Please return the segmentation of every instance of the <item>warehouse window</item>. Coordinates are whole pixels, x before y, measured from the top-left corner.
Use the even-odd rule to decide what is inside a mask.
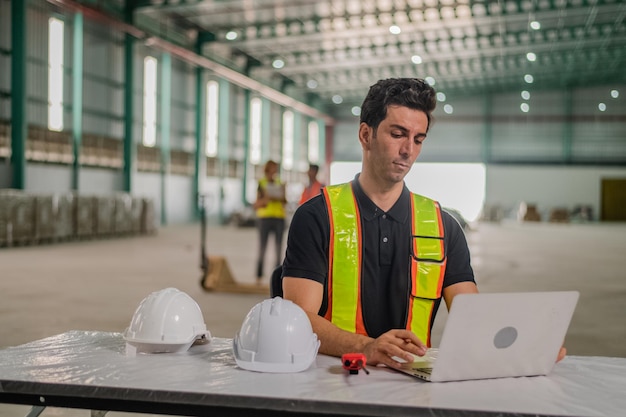
[[[308,125],[308,159],[310,163],[319,163],[319,124],[315,121],[311,121]]]
[[[143,97],[143,127],[142,142],[144,146],[150,147],[154,147],[156,143],[156,124],[157,102],[157,59],[149,56],[144,59],[144,74]]]
[[[218,153],[218,107],[219,87],[218,82],[212,80],[207,83],[206,116],[206,155],[209,157],[215,157]]]
[[[260,98],[253,98],[250,103],[250,115],[251,119],[250,128],[250,142],[249,159],[252,164],[259,164],[261,161],[261,132],[262,106],[262,102]]]
[[[289,170],[293,168],[294,162],[294,116],[293,112],[289,111],[285,111],[283,114],[283,153],[282,157],[283,161],[283,168]]]
[[[49,18],[49,34],[48,61],[49,65],[48,72],[48,129],[56,131],[63,131],[63,72],[64,50],[64,22],[55,18]]]

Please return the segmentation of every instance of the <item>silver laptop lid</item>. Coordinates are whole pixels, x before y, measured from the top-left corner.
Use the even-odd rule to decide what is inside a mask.
[[[556,361],[560,348],[563,344],[579,295],[577,291],[549,292],[497,293],[462,294],[455,296],[443,333],[439,348],[437,361],[432,372],[431,381],[443,381],[521,376],[544,375],[550,372]]]

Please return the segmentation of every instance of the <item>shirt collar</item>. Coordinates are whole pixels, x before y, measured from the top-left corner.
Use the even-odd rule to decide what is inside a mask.
[[[389,211],[385,213],[384,211],[377,207],[373,201],[365,194],[360,185],[358,180],[359,174],[357,174],[352,182],[352,186],[357,200],[359,204],[359,208],[361,215],[366,221],[370,221],[383,214],[385,214],[395,221],[402,223],[406,222],[409,214],[410,200],[410,192],[405,184],[399,198]]]

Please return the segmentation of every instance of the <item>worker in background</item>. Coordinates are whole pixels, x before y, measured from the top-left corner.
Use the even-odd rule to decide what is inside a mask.
[[[299,205],[301,205],[305,202],[314,197],[320,194],[321,190],[324,185],[317,178],[319,170],[319,166],[315,164],[310,164],[307,174],[308,176],[308,183],[305,187],[302,193],[299,201]]]
[[[256,274],[257,283],[261,282],[263,278],[264,266],[264,260],[270,234],[274,234],[275,265],[280,265],[282,258],[282,243],[285,227],[285,213],[286,195],[285,184],[281,182],[278,176],[279,167],[278,163],[272,160],[268,160],[265,165],[264,170],[264,176],[258,181],[257,198],[252,207],[256,210],[257,224],[259,232],[259,243]]]

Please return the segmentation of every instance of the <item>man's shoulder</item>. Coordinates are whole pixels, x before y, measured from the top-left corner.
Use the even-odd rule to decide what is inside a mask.
[[[326,206],[323,194],[318,194],[301,204],[296,210],[294,214],[294,219],[301,217],[326,217]]]

